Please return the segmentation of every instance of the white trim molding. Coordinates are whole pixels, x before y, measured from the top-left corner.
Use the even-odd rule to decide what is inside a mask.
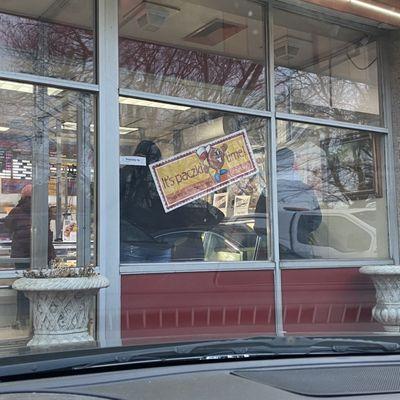
[[[120,264],[120,271],[122,275],[136,274],[148,274],[171,273],[182,273],[213,272],[244,271],[267,270],[273,271],[275,267],[275,263],[264,261],[256,261],[250,262],[221,263],[215,262],[197,262],[167,263],[149,263],[127,264]]]

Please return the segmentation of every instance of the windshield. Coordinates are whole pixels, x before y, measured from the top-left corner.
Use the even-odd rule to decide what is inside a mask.
[[[398,236],[399,148],[400,4],[377,0],[345,2],[310,0],[265,2],[248,0],[128,1],[72,0],[61,2],[0,0],[0,361],[11,363],[42,353],[43,358],[80,349],[105,358],[106,350],[142,349],[141,359],[152,360],[158,353],[183,359],[200,356],[241,356],[343,352],[397,352],[397,335],[400,330],[400,277]]]

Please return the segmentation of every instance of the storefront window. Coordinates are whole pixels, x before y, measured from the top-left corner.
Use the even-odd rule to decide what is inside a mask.
[[[277,111],[338,120],[369,125],[381,125],[378,85],[378,57],[376,38],[370,34],[301,15],[275,10],[274,17],[275,89]]]
[[[7,355],[5,375],[14,354],[42,353],[48,366],[52,351],[74,349],[91,357],[88,363],[79,361],[80,371],[105,366],[94,361],[95,347],[215,340],[233,338],[246,353],[243,357],[259,356],[266,334],[279,339],[265,342],[265,356],[274,345],[288,356],[291,343],[296,356],[305,336],[330,337],[327,352],[339,350],[330,339],[338,334],[343,352],[357,348],[341,339],[381,332],[400,332],[400,323],[379,314],[375,299],[399,292],[393,271],[400,260],[399,231],[400,137],[400,0],[101,0],[0,0],[0,354]],[[192,346],[192,356],[204,351],[225,355],[201,344]],[[256,337],[254,351],[235,339]],[[154,353],[150,345],[147,356],[165,360],[168,352]],[[129,347],[127,362],[139,362]],[[362,342],[362,349],[374,351],[373,343]],[[284,335],[298,335],[300,340],[284,341]],[[388,286],[380,286],[380,272]],[[310,343],[310,352],[322,346]]]
[[[43,268],[57,257],[63,259],[68,266],[82,266],[95,263],[94,208],[94,98],[86,93],[8,81],[0,81],[0,98],[2,99],[0,113],[0,268],[9,269]]]
[[[14,72],[20,72],[86,82],[93,82],[95,78],[94,73],[94,6],[92,0],[72,0],[67,2],[51,4],[47,1],[39,1],[29,2],[21,0],[0,2],[0,70]]]
[[[208,2],[193,0],[175,4],[170,6],[147,2],[140,3],[127,1],[120,1],[120,40],[119,44],[120,62],[120,86],[143,91],[259,109],[265,109],[265,43],[264,8],[257,3],[245,0],[230,2]]]
[[[277,175],[280,252],[283,259],[315,258],[336,259],[367,259],[388,257],[388,242],[387,217],[384,176],[383,141],[380,135],[365,132],[298,123],[278,121]]]
[[[259,118],[129,98],[120,98],[120,144],[121,166],[120,172],[121,226],[121,263],[156,262],[252,261],[267,259],[268,195],[266,177],[266,120]]]

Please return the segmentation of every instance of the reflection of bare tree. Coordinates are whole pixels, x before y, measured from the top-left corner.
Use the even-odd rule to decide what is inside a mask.
[[[284,67],[276,67],[275,72],[276,105],[278,110],[304,114],[322,118],[327,118],[374,125],[379,123],[379,116],[363,111],[366,105],[375,99],[371,95],[371,87],[368,83],[358,82],[353,80]]]
[[[337,128],[331,128],[304,126],[296,123],[293,127],[290,123],[280,124],[280,147],[288,147],[293,150],[296,156],[296,168],[302,179],[318,193],[318,197],[328,205],[334,207],[337,202],[351,204],[352,200],[363,200],[377,196],[375,184],[377,178],[377,155],[374,149],[375,145],[373,139],[369,133],[350,131]]]
[[[345,195],[351,195],[352,193],[361,193],[373,189],[374,179],[374,157],[372,149],[372,142],[367,134],[360,136],[353,141],[346,139],[338,143],[333,146],[328,143],[325,148],[327,160],[327,181],[331,183]]]
[[[65,25],[57,24],[4,14],[0,14],[0,63],[2,69],[36,74],[39,72],[34,68],[35,64],[39,59],[47,64],[46,69],[49,76],[93,82],[93,51],[94,45],[93,32]],[[41,49],[42,37],[46,36],[46,49]],[[44,59],[40,58],[45,54]]]
[[[0,14],[0,64],[2,69],[86,81],[93,81],[93,53],[94,43],[93,32],[74,27],[21,17],[4,14]],[[51,122],[48,127],[48,135],[60,128],[61,124],[66,121],[76,121],[76,110],[82,107],[73,92],[64,92],[64,96],[49,96],[45,90],[41,92],[46,99],[42,102],[32,102],[34,89],[32,85],[32,93],[21,93],[17,91],[5,92],[3,96],[1,116],[7,126],[17,123],[19,134],[12,140],[7,140],[1,147],[26,151],[24,143],[31,143],[33,131],[40,130],[36,115],[44,115],[49,116]],[[18,104],[18,112],[13,113],[10,109]],[[21,129],[26,126],[26,135]],[[56,146],[50,141],[51,148]],[[14,146],[16,140],[18,145]],[[11,101],[6,101],[7,97]]]
[[[120,50],[121,82],[124,87],[131,87],[142,90],[182,97],[194,98],[218,103],[222,102],[235,105],[256,108],[264,108],[265,86],[264,65],[250,60],[242,60],[216,54],[208,53],[196,50],[182,49],[152,43],[120,38]]]

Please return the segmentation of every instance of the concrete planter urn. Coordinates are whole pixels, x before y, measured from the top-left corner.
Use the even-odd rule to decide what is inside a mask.
[[[15,281],[12,287],[16,290],[21,291],[29,298],[32,307],[33,325],[33,336],[27,345],[31,347],[44,347],[60,345],[87,343],[95,343],[94,339],[89,333],[89,314],[93,296],[101,289],[109,286],[108,279],[100,275],[91,276],[36,278],[24,277]]]
[[[376,304],[373,308],[372,313],[374,319],[383,325],[385,331],[394,334],[400,334],[400,266],[390,265],[384,266],[365,266],[360,269],[360,272],[370,276],[374,284],[376,292]]]

